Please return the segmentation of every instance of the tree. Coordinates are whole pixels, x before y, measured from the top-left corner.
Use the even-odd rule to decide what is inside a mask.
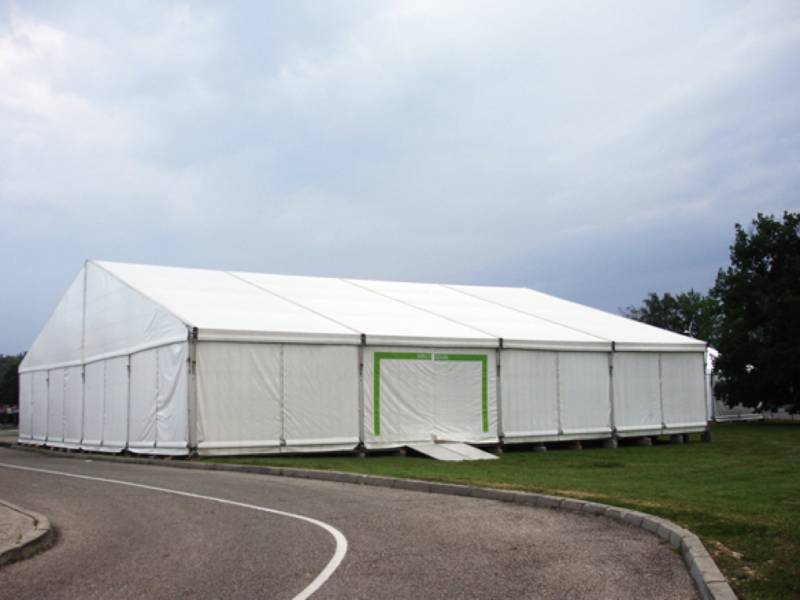
[[[747,231],[736,223],[734,244],[730,247],[730,266],[720,270],[711,293],[721,304],[721,318],[718,348],[720,355],[714,367],[718,380],[715,393],[729,405],[741,404],[754,407],[762,403],[764,408],[773,409],[786,406],[793,412],[800,411],[800,292],[800,213],[784,212],[782,219],[758,214]]]
[[[709,342],[714,347],[717,341],[719,318],[719,304],[717,299],[700,293],[690,288],[689,292],[684,292],[674,295],[666,293],[661,296],[652,292],[645,298],[641,306],[629,306],[621,311],[624,316],[665,329]]]
[[[17,369],[25,354],[13,355],[4,355],[0,354],[0,405],[18,405],[18,380]]]

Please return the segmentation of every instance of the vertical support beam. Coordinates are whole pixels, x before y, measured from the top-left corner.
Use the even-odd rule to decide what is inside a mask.
[[[130,425],[131,403],[131,370],[132,356],[130,353],[126,358],[127,387],[126,396],[126,411],[125,422],[126,430],[123,450],[127,450],[130,445]]]
[[[187,425],[189,453],[196,453],[198,444],[197,435],[197,383],[196,379],[197,363],[197,345],[198,331],[197,327],[191,327],[189,330],[187,366],[188,374]]]
[[[706,424],[713,418],[713,412],[714,408],[711,404],[711,411],[709,411],[710,404],[709,399],[709,387],[711,383],[707,368],[708,345],[707,343],[703,356],[703,371],[702,371],[704,395],[704,402],[706,418]]]
[[[664,416],[664,407],[663,386],[662,363],[662,353],[658,353],[658,365],[659,387],[659,400],[662,431],[665,431],[667,427]]]
[[[46,383],[46,388],[45,396],[47,400],[46,405],[45,433],[44,439],[45,443],[49,441],[50,435],[50,419],[49,400],[50,378],[50,370],[47,370],[45,379]]]
[[[614,393],[614,366],[615,346],[615,342],[611,341],[611,351],[608,355],[609,381],[609,395],[610,407],[609,418],[612,434],[612,438],[616,436],[617,431],[616,424],[615,396]]]
[[[364,378],[364,363],[366,343],[366,335],[361,333],[361,343],[358,348],[358,420],[359,446],[363,447],[365,440],[365,424],[364,387],[365,383]]]
[[[496,395],[497,417],[497,430],[498,440],[501,447],[504,442],[504,435],[503,412],[502,408],[503,404],[502,399],[502,366],[503,344],[503,339],[499,338],[499,346],[496,352]]]
[[[280,366],[279,364],[280,374],[279,386],[280,408],[280,437],[279,439],[281,450],[286,446],[286,435],[285,426],[286,418],[285,395],[285,344],[281,344],[279,348]]]
[[[560,382],[560,352],[557,351],[555,354],[556,358],[556,402],[558,426],[558,431],[559,435],[563,435],[564,431],[563,430],[562,416],[561,405]]]

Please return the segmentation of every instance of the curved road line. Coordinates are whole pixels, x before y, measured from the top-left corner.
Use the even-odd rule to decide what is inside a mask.
[[[45,469],[21,466],[5,463],[0,463],[0,467],[47,474],[128,486],[197,499],[201,499],[278,515],[293,518],[313,524],[322,528],[332,535],[336,543],[334,555],[324,568],[308,586],[295,596],[293,600],[305,600],[310,597],[330,578],[345,557],[348,547],[347,539],[339,530],[324,522],[313,518],[297,514],[246,503],[231,500],[132,482],[63,472]]]

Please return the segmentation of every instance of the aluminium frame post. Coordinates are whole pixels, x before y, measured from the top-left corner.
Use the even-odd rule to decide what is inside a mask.
[[[188,344],[188,354],[187,361],[188,377],[187,420],[188,454],[192,455],[197,453],[197,393],[196,370],[198,327],[192,327],[189,329]]]
[[[361,341],[358,347],[358,419],[359,441],[358,445],[360,449],[364,448],[365,439],[364,394],[364,364],[366,341],[366,335],[361,333]]]

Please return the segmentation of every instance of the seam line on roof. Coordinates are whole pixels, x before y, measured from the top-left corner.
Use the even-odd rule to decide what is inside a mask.
[[[234,278],[271,295],[318,316],[324,319],[342,327],[358,335],[364,335],[363,333],[345,324],[322,313],[300,303],[284,296],[262,285],[255,283],[237,275],[233,272],[229,271],[222,271],[226,274]]]
[[[613,340],[608,339],[589,332],[573,326],[550,319],[544,317],[530,312],[521,310],[496,301],[487,299],[454,287],[449,285],[443,284],[447,288],[465,295],[499,306],[512,310],[516,312],[548,322],[555,325],[561,326],[594,338],[603,341],[611,343]],[[530,288],[521,288],[525,290]]]
[[[472,330],[496,339],[499,343],[500,336],[495,334],[464,323],[455,319],[416,305],[407,301],[402,300],[354,282],[352,280],[340,278],[340,280],[344,282],[364,290],[383,297],[392,301],[400,303],[410,307],[454,323],[460,326],[468,328]]]
[[[166,311],[172,316],[180,321],[187,327],[193,326],[192,322],[176,312],[176,311],[161,303],[128,282],[121,276],[103,265],[99,262],[94,260],[88,260],[86,265],[91,264],[112,276],[130,290]],[[119,263],[122,264],[130,264],[128,263]],[[188,340],[188,331],[187,338]]]

